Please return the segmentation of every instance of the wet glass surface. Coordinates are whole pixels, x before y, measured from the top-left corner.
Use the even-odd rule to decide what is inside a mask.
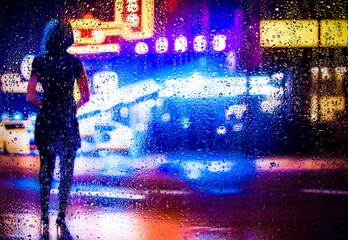
[[[0,86],[0,191],[0,239],[40,239],[40,209],[39,158],[34,136],[38,110],[26,101],[26,93],[34,59],[43,53],[40,44],[44,27],[49,20],[58,16],[71,23],[75,43],[67,50],[84,64],[91,96],[89,101],[76,112],[80,131],[81,147],[77,153],[67,212],[67,232],[57,231],[55,223],[58,212],[58,188],[60,181],[60,158],[56,160],[52,186],[49,216],[51,239],[90,239],[346,239],[348,234],[344,224],[347,220],[347,145],[348,141],[347,98],[347,3],[342,0],[320,1],[277,1],[143,0],[102,0],[44,1],[23,0],[1,4],[0,11]],[[41,85],[36,90],[41,100],[46,95]],[[74,98],[78,102],[81,97],[75,82]]]

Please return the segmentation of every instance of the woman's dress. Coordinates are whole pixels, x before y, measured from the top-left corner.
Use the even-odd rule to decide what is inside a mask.
[[[69,149],[77,150],[81,145],[78,123],[76,117],[76,103],[73,95],[75,82],[82,72],[82,65],[81,61],[67,52],[61,53],[53,53],[49,52],[35,58],[33,62],[33,72],[37,77],[38,81],[42,86],[44,90],[44,95],[42,103],[42,107],[37,117],[35,127],[35,142],[39,151],[47,150],[55,153]]]

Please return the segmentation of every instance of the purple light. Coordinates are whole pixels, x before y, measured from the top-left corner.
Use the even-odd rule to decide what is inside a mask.
[[[187,38],[183,36],[178,36],[175,40],[175,51],[179,53],[183,53],[187,51],[188,49],[188,45]]]
[[[207,46],[207,42],[205,37],[201,35],[197,36],[196,36],[194,40],[194,50],[197,52],[203,52],[205,51]]]
[[[135,52],[138,54],[145,54],[147,53],[149,49],[147,44],[143,42],[138,42],[135,47]]]
[[[168,51],[168,40],[164,37],[159,37],[156,41],[155,46],[157,54],[158,53],[164,53]]]
[[[213,44],[213,49],[216,51],[223,51],[226,47],[226,36],[224,35],[216,35],[215,37],[214,35]]]
[[[229,54],[228,55],[226,59],[227,63],[227,67],[228,71],[230,71],[231,72],[236,70],[237,62],[237,57],[235,51],[231,51],[227,53]]]

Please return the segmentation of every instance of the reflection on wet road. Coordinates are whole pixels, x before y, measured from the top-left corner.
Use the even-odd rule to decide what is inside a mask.
[[[76,161],[75,177],[68,208],[67,225],[73,239],[198,239],[202,240],[239,239],[347,239],[348,233],[344,223],[348,220],[347,208],[348,199],[347,162],[343,159],[313,159],[307,156],[283,156],[250,160],[228,157],[223,154],[211,156],[203,154],[199,158],[193,154],[194,159],[185,159],[176,154],[169,154],[134,158],[118,155],[95,158],[79,157]],[[23,156],[0,155],[0,184],[2,195],[0,202],[0,239],[39,239],[40,210],[39,206],[38,157],[33,155]],[[56,172],[51,196],[50,229],[51,239],[56,239],[58,235],[55,223],[57,212],[57,184],[59,176]]]

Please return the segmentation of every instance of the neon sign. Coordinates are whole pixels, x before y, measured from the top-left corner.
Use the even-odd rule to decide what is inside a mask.
[[[327,19],[319,20],[299,20],[293,19],[291,20],[264,20],[260,21],[260,43],[261,47],[284,47],[288,48],[295,47],[346,47],[348,44],[348,20],[331,20]]]
[[[6,73],[1,76],[1,90],[6,93],[26,93],[27,91],[27,89],[28,81],[22,81],[21,79],[21,75],[18,73]],[[42,88],[41,84],[38,84],[36,90],[36,91],[41,92],[43,92],[43,88]]]
[[[121,37],[126,40],[133,40],[144,39],[152,37],[154,32],[154,0],[116,0],[114,3],[114,17],[113,21],[102,21],[87,13],[82,19],[72,19],[70,22],[73,29],[75,41],[74,45],[69,50],[70,53],[75,53],[80,54],[87,53],[110,52],[120,52],[120,47],[118,43],[108,44],[113,37]],[[93,45],[99,45],[97,46],[91,46]]]

